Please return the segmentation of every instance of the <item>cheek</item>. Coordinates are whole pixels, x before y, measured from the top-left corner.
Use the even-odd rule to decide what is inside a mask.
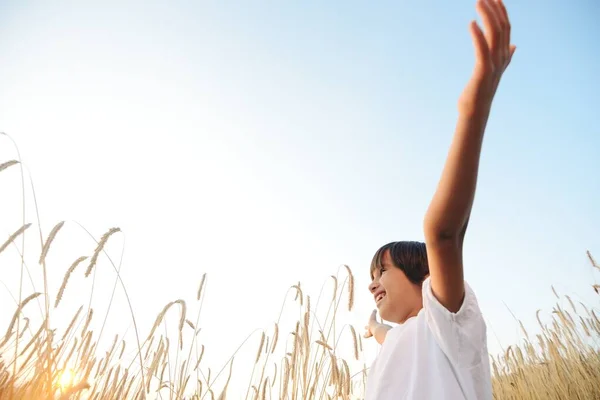
[[[380,284],[388,294],[393,294],[399,291],[399,287],[398,276],[393,273],[387,272],[381,276],[380,280]]]
[[[381,276],[379,280],[379,284],[387,291],[389,284],[389,280],[387,272]]]

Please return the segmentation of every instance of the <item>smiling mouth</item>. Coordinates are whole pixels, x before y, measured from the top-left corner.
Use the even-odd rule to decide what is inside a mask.
[[[387,295],[385,294],[387,293],[383,292],[381,293],[377,296],[375,300],[377,304]]]

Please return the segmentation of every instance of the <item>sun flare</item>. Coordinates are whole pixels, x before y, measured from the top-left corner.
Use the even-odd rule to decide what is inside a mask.
[[[73,385],[74,376],[74,372],[70,369],[66,369],[59,373],[59,378],[58,382],[62,390],[69,388]]]

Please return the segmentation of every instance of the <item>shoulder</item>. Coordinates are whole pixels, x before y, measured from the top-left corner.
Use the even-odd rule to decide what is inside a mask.
[[[422,289],[423,307],[437,312],[454,321],[459,322],[462,320],[481,317],[481,313],[476,295],[472,288],[466,281],[464,282],[465,294],[459,310],[456,312],[452,312],[445,308],[434,295],[431,286],[431,281],[429,277],[423,282]]]
[[[431,289],[430,280],[426,279],[423,285],[423,308],[428,326],[439,345],[453,363],[463,366],[471,366],[480,362],[486,352],[487,344],[487,329],[474,292],[470,286],[465,282],[465,295],[460,308],[456,313],[448,311],[435,297]]]

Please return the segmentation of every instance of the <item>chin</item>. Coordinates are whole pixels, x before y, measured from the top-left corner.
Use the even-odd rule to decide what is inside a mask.
[[[384,320],[389,321],[389,316],[387,311],[386,310],[385,306],[382,306],[378,308],[379,313],[380,317]]]

